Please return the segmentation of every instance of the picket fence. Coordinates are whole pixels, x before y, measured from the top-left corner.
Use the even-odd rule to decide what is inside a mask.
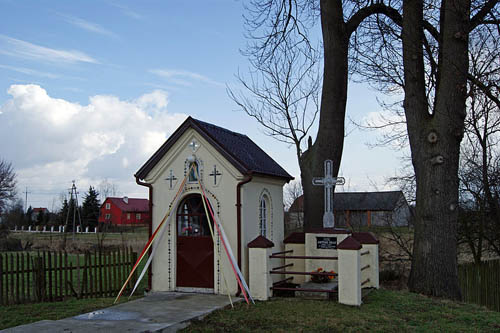
[[[63,252],[38,252],[0,253],[0,305],[18,304],[32,302],[46,302],[61,301],[70,297],[85,298],[112,297],[116,295],[124,283],[137,259],[137,254],[130,249],[123,249],[102,253],[97,251],[93,253],[88,252],[82,255],[70,254]],[[127,289],[131,288],[137,279],[136,273],[128,284]]]
[[[485,306],[490,309],[496,311],[500,311],[500,259],[485,261],[479,264],[472,263],[460,264],[458,268],[459,277],[459,281],[462,292],[463,301]]]

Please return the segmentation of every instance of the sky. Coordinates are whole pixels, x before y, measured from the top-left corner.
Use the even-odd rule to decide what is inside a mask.
[[[301,178],[294,148],[264,135],[258,123],[242,112],[228,96],[226,88],[238,88],[235,74],[248,72],[248,60],[239,52],[245,45],[243,18],[245,1],[228,0],[192,1],[122,1],[116,0],[34,1],[0,0],[0,158],[12,163],[17,175],[19,197],[25,200],[27,191],[27,205],[55,210],[61,205],[61,194],[67,193],[73,179],[82,197],[90,186],[98,187],[104,181],[115,185],[120,196],[147,197],[146,189],[135,184],[134,174],[181,123],[189,116],[247,135],[296,178]],[[346,177],[346,184],[336,191],[367,191],[392,189],[385,181],[400,170],[400,154],[388,148],[370,148],[367,144],[376,142],[380,133],[361,131],[347,121],[349,135],[345,139],[340,175]],[[350,83],[347,107],[348,116],[358,122],[376,118],[383,111],[376,100],[381,97],[367,85]]]

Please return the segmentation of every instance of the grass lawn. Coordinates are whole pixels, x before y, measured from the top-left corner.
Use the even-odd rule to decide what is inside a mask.
[[[277,298],[267,302],[257,302],[255,306],[248,307],[241,302],[232,309],[227,309],[216,311],[202,320],[194,323],[182,332],[227,331],[231,332],[260,331],[286,332],[291,331],[318,332],[357,332],[361,331],[392,332],[500,332],[500,313],[490,311],[478,306],[430,298],[407,292],[391,291],[381,289],[372,292],[364,300],[364,304],[359,308],[342,305],[332,301],[306,300],[294,298]]]
[[[111,306],[115,298],[98,298],[96,299],[74,299],[62,302],[28,304],[4,306],[0,306],[0,330],[15,326],[26,324],[42,320],[57,320],[100,309]],[[128,297],[122,297],[119,303],[126,302]],[[132,298],[137,300],[137,297]]]

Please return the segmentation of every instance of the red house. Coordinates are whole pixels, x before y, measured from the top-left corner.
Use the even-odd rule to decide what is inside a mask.
[[[114,225],[148,225],[150,222],[149,203],[149,199],[129,198],[125,196],[121,198],[113,197],[108,197],[103,203],[100,208],[99,223],[108,223]]]

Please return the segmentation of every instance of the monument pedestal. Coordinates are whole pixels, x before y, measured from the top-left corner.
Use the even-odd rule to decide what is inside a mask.
[[[305,235],[305,257],[316,257],[305,259],[305,272],[311,272],[315,271],[319,268],[322,268],[326,272],[333,271],[338,274],[338,260],[336,260],[338,256],[337,245],[341,243],[346,238],[351,235],[351,231],[343,229],[329,228],[323,228],[306,231]],[[305,282],[311,281],[311,276],[307,276]],[[330,258],[336,258],[334,259],[328,259]]]

